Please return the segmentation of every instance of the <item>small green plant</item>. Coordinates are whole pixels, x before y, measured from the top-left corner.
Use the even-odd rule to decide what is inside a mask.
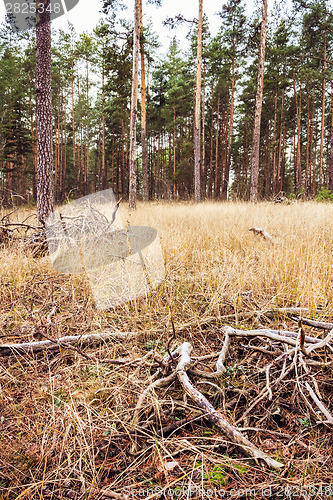
[[[333,201],[333,194],[328,187],[322,187],[318,193],[316,197],[316,200],[319,201]]]
[[[213,468],[208,474],[204,473],[203,476],[206,479],[210,479],[211,483],[215,486],[226,486],[228,482],[228,476],[225,470],[222,466],[216,464]]]
[[[303,418],[305,419],[300,418],[298,419],[301,424],[305,427],[309,427],[311,424],[311,423],[308,417]]]
[[[63,408],[64,404],[68,402],[69,398],[64,394],[62,390],[58,390],[60,391],[55,391],[53,397],[54,395],[54,402],[59,408]]]
[[[165,349],[165,345],[159,340],[150,340],[146,342],[146,348],[148,351],[151,350],[157,350],[160,354],[165,355],[167,354],[167,350]]]
[[[246,473],[248,469],[244,465],[238,464],[233,464],[233,467],[238,470],[238,472],[242,473],[242,474]]]

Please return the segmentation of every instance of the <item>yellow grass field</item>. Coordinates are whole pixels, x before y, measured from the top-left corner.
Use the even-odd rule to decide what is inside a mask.
[[[150,377],[158,367],[154,362],[117,366],[111,360],[132,360],[153,351],[162,356],[167,355],[169,341],[173,348],[183,341],[191,341],[196,356],[219,352],[223,339],[223,326],[229,325],[244,329],[266,327],[298,331],[298,324],[285,317],[266,318],[260,313],[280,307],[309,308],[307,318],[333,322],[333,204],[309,202],[285,204],[263,203],[204,203],[200,204],[152,202],[138,205],[136,212],[130,213],[124,203],[120,208],[122,220],[133,225],[150,225],[158,230],[165,257],[166,280],[149,296],[101,313],[95,307],[88,280],[84,275],[63,275],[53,270],[47,257],[34,257],[14,242],[0,250],[0,343],[30,342],[69,335],[80,335],[108,328],[137,333],[135,340],[116,340],[96,347],[71,349],[64,347],[59,352],[30,355],[19,354],[0,358],[0,499],[80,499],[127,498],[139,498],[164,498],[160,492],[182,498],[204,498],[209,488],[215,490],[212,498],[232,497],[245,498],[242,491],[251,488],[256,498],[264,497],[265,488],[270,488],[270,498],[288,498],[289,488],[294,488],[293,498],[324,498],[325,491],[333,495],[332,470],[332,425],[318,423],[300,395],[292,373],[271,399],[261,400],[242,424],[251,442],[285,464],[282,472],[270,471],[249,460],[216,429],[203,421],[190,422],[199,413],[194,404],[184,398],[180,386],[175,382],[168,388],[156,390],[147,397],[144,416],[150,423],[143,436],[135,437],[131,429],[134,408]],[[221,378],[207,382],[195,379],[198,387],[231,424],[235,424],[265,385],[265,366],[277,344],[263,345],[258,338],[247,348],[247,338],[232,344],[226,359],[227,370]],[[315,368],[313,373],[327,408],[333,414],[331,350],[326,349],[327,366]],[[183,427],[169,437],[158,437],[156,429],[182,419],[188,420]],[[248,230],[253,227],[261,228],[272,236],[271,242]],[[325,333],[305,326],[307,335],[324,338]],[[20,209],[12,218],[22,220],[28,213]],[[198,486],[194,494],[189,497],[188,486]],[[171,315],[174,323],[176,336],[172,338]],[[204,369],[215,364],[209,358]],[[176,462],[169,471],[164,464]],[[273,366],[271,379],[278,373]]]

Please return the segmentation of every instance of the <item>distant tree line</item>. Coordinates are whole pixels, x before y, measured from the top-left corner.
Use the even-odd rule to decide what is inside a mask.
[[[333,192],[333,15],[326,0],[295,1],[292,5],[277,2],[269,13],[265,49],[260,134],[256,136],[256,96],[259,84],[258,69],[263,31],[263,14],[261,9],[248,16],[243,0],[227,0],[220,13],[221,26],[216,36],[211,36],[203,4],[203,19],[193,20],[188,51],[184,53],[174,37],[165,56],[161,56],[158,39],[152,27],[142,25],[142,2],[137,1],[139,47],[133,51],[134,24],[121,20],[121,12],[108,8],[113,2],[105,1],[103,18],[93,32],[77,35],[72,25],[65,31],[52,32],[52,100],[54,196],[56,203],[112,187],[117,197],[127,198],[129,194],[130,159],[134,158],[136,195],[144,199],[222,199],[249,199],[254,153],[258,158],[257,199],[270,199],[282,192],[290,196],[315,197],[323,187]],[[0,42],[0,202],[4,206],[36,199],[37,159],[36,68],[36,40],[33,31],[15,35],[3,26]],[[131,94],[133,99],[133,56],[136,52],[139,59],[137,75],[139,91],[134,97],[137,104],[133,141],[137,155],[131,157]],[[183,21],[182,15],[168,25]]]

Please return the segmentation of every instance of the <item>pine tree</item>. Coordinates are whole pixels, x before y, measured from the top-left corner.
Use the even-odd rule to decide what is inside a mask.
[[[132,210],[136,208],[136,134],[137,112],[138,88],[139,55],[140,39],[140,0],[134,0],[135,3],[134,8],[134,22],[133,45],[133,57],[132,80],[131,102],[130,123],[130,139],[129,162],[129,208]]]
[[[195,190],[194,198],[196,203],[201,201],[201,187],[200,183],[201,177],[201,168],[200,155],[201,151],[200,134],[201,130],[200,126],[201,118],[201,76],[202,54],[202,32],[203,10],[203,0],[199,0],[199,14],[198,23],[197,46],[197,61],[196,80],[195,103],[194,135],[194,162]]]
[[[53,195],[53,155],[52,132],[52,103],[51,80],[51,34],[50,11],[50,0],[37,0],[36,7],[37,11],[36,28],[36,92],[37,108],[36,112],[37,120],[37,211],[39,220],[44,223],[48,216],[53,210],[54,206]]]
[[[252,148],[251,171],[251,176],[250,199],[253,202],[257,201],[258,197],[259,158],[260,136],[261,115],[263,94],[264,72],[265,56],[267,21],[267,0],[263,0],[261,29],[258,64],[258,70],[257,91],[255,105],[254,127]]]

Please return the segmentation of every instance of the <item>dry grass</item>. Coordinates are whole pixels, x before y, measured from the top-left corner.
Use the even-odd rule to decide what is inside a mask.
[[[64,276],[52,270],[47,258],[35,259],[14,246],[0,251],[0,319],[2,343],[40,339],[44,331],[50,336],[87,333],[107,326],[139,333],[136,342],[114,342],[84,351],[94,358],[90,361],[71,350],[25,358],[19,356],[0,359],[0,499],[99,498],[98,491],[107,485],[120,493],[125,487],[135,490],[169,486],[175,497],[175,489],[194,484],[198,487],[223,489],[229,497],[232,490],[251,488],[256,491],[256,497],[264,496],[262,488],[273,487],[271,498],[284,498],[286,486],[332,485],[331,434],[324,426],[317,426],[288,385],[270,402],[261,402],[247,421],[248,427],[264,427],[273,432],[289,434],[314,447],[306,449],[295,440],[250,431],[248,435],[251,440],[289,465],[281,475],[262,470],[246,459],[220,435],[200,422],[190,424],[168,438],[156,438],[156,430],[179,418],[197,415],[170,400],[183,400],[179,385],[159,391],[147,400],[146,417],[152,421],[145,438],[139,437],[139,453],[131,455],[131,420],[138,396],[146,386],[153,369],[149,366],[116,367],[102,360],[113,358],[133,359],[154,349],[164,355],[170,334],[169,305],[175,322],[178,340],[186,339],[193,343],[196,355],[217,351],[221,346],[221,326],[227,323],[247,327],[258,326],[260,319],[252,312],[273,307],[301,306],[310,308],[314,317],[332,321],[333,284],[332,279],[333,235],[333,205],[306,203],[288,205],[232,203],[176,204],[153,203],[139,206],[135,213],[129,215],[125,207],[121,207],[123,221],[130,219],[131,225],[149,224],[159,230],[165,254],[167,280],[150,296],[101,314],[95,309],[88,282],[83,276]],[[227,359],[228,371],[217,383],[223,390],[204,384],[198,386],[232,422],[238,419],[266,381],[253,374],[268,361],[259,353],[238,345],[233,347]],[[332,410],[332,371],[318,369],[317,377]],[[261,227],[275,237],[271,243],[253,235],[248,229],[254,226]],[[177,468],[168,472],[163,465],[177,460]],[[55,305],[57,310],[49,326],[46,319]],[[310,498],[322,498],[316,489]],[[279,404],[279,398],[289,404],[288,408]],[[22,212],[14,215],[22,219],[27,215]],[[203,498],[202,491],[191,498]],[[297,328],[286,320],[288,328]],[[281,326],[280,319],[273,326]]]

